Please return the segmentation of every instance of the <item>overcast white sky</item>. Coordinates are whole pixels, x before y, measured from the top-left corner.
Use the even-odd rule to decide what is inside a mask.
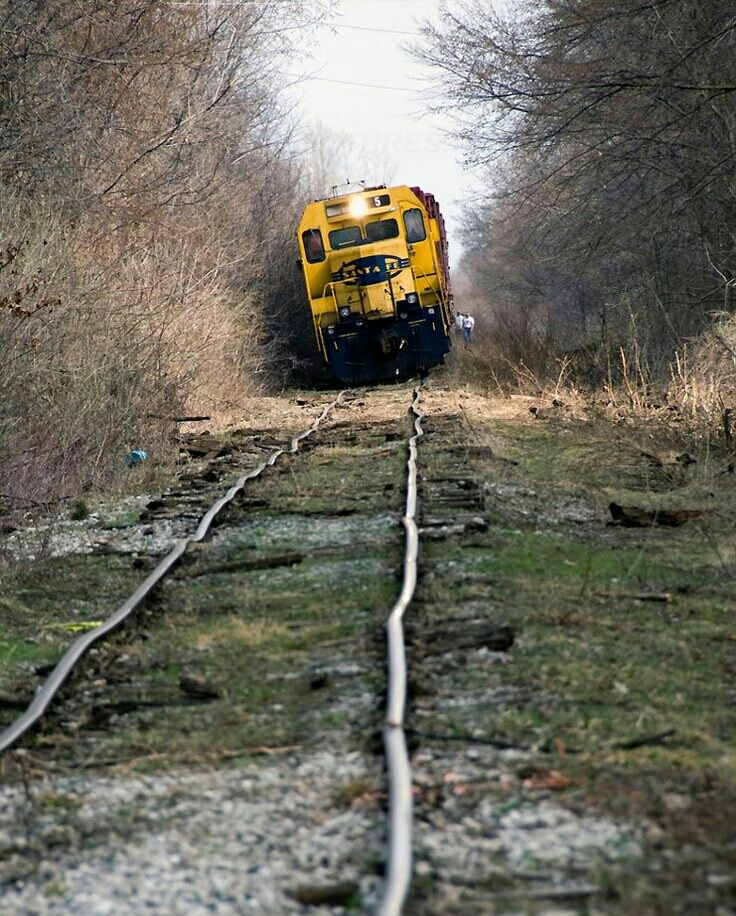
[[[431,75],[402,47],[416,40],[417,22],[436,16],[440,0],[334,0],[333,15],[310,46],[308,55],[290,68],[309,77],[294,87],[297,115],[307,128],[317,125],[343,136],[349,155],[335,155],[334,168],[327,186],[364,179],[372,182],[417,185],[437,196],[448,224],[452,260],[456,261],[460,249],[458,227],[461,199],[474,180],[461,169],[462,154],[444,132],[449,125],[438,116],[427,113],[432,100]],[[305,130],[303,148],[308,156],[312,139]]]

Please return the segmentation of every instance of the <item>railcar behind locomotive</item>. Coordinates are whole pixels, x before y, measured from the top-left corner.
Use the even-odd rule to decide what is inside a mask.
[[[317,345],[331,376],[342,383],[372,382],[422,373],[442,361],[450,346],[451,304],[445,224],[434,197],[418,188],[379,186],[310,203],[305,209],[298,230],[298,244]]]

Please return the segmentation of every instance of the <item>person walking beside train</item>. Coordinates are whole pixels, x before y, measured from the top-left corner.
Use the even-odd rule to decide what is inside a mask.
[[[454,319],[455,331],[459,336],[463,330],[463,325],[464,317],[459,311],[456,311]]]
[[[464,341],[466,346],[470,344],[475,323],[475,319],[468,313],[464,313],[462,321],[462,329]]]

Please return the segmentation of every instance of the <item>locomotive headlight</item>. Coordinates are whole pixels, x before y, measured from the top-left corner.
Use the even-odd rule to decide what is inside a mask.
[[[433,308],[429,308],[428,307],[427,312],[430,315],[434,315],[435,313],[435,309]]]
[[[349,205],[349,212],[352,217],[357,218],[363,217],[367,212],[368,207],[365,199],[358,197],[351,199]]]
[[[339,308],[339,316],[344,319],[349,318],[351,314],[351,310],[349,306],[344,306]]]
[[[417,294],[413,292],[406,294],[406,302],[411,305],[417,304],[418,300]]]

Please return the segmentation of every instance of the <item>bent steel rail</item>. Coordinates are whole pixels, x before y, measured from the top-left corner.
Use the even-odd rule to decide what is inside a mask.
[[[378,910],[379,916],[397,916],[401,913],[410,887],[412,866],[412,828],[413,806],[411,772],[404,728],[407,687],[407,672],[403,626],[403,616],[414,595],[417,578],[419,537],[416,521],[417,497],[417,442],[424,434],[421,424],[424,415],[419,409],[420,387],[416,387],[411,408],[414,414],[414,434],[409,441],[409,453],[407,461],[407,486],[405,514],[402,521],[406,534],[402,590],[387,620],[388,658],[388,691],[386,721],[383,732],[384,744],[388,767],[389,791],[389,834],[387,874],[383,897]]]
[[[90,647],[114,630],[124,622],[179,560],[191,543],[201,542],[206,536],[215,517],[243,488],[247,481],[257,478],[280,457],[288,452],[286,447],[276,449],[258,466],[237,479],[224,495],[217,499],[201,519],[195,532],[191,537],[177,540],[174,547],[122,605],[98,627],[79,637],[72,643],[38,691],[25,712],[0,734],[0,754],[12,746],[38,722],[76,665]],[[344,390],[334,401],[327,405],[309,427],[291,440],[288,454],[297,452],[301,442],[315,431],[321,423],[343,400]]]

